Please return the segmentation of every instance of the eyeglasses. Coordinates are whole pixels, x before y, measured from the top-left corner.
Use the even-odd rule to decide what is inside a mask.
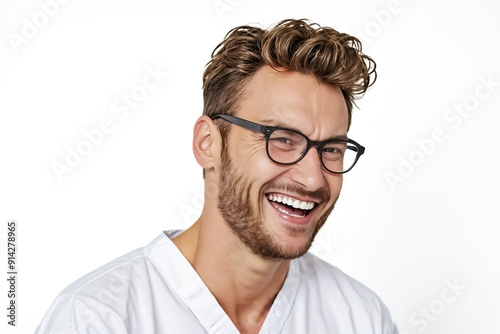
[[[329,172],[337,174],[342,174],[351,170],[365,150],[363,146],[350,139],[331,139],[323,141],[313,141],[303,134],[297,131],[280,127],[269,126],[265,126],[233,116],[217,114],[212,117],[212,119],[222,119],[228,122],[252,131],[264,134],[266,138],[266,149],[268,157],[274,162],[283,165],[290,165],[299,162],[308,152],[311,147],[316,146],[322,166]]]

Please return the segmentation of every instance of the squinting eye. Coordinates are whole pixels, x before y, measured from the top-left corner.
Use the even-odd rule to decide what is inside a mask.
[[[336,160],[343,159],[345,153],[346,147],[345,145],[341,144],[329,143],[327,146],[323,147],[323,151],[322,155],[324,159],[332,160]]]
[[[340,149],[331,147],[332,148],[325,148],[322,150],[326,153],[336,153],[340,154],[343,152]]]
[[[293,144],[291,140],[289,138],[281,137],[279,138],[272,138],[273,141],[276,141],[281,143],[286,144],[292,145]]]

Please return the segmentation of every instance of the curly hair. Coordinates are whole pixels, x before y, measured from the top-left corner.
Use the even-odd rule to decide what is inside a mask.
[[[376,80],[376,64],[370,57],[362,53],[361,41],[354,37],[303,19],[288,19],[280,22],[270,30],[249,26],[240,26],[229,31],[225,38],[214,50],[204,72],[203,81],[204,115],[211,117],[216,114],[234,114],[238,107],[238,102],[242,99],[244,85],[257,70],[266,64],[278,71],[295,71],[300,73],[313,75],[322,83],[340,88],[345,99],[348,111],[348,126],[350,126],[353,106],[357,98],[361,97]],[[228,128],[222,122],[219,126],[224,144]]]

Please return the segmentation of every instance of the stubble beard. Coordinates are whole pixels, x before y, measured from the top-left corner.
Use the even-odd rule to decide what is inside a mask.
[[[219,186],[218,207],[223,218],[236,236],[255,254],[267,259],[286,260],[297,258],[305,254],[311,246],[316,235],[324,224],[334,207],[336,201],[328,208],[324,214],[319,217],[315,224],[313,232],[308,240],[299,247],[294,248],[281,245],[266,228],[262,220],[263,213],[260,204],[258,210],[252,207],[252,203],[251,198],[253,183],[248,181],[242,174],[237,172],[227,151],[227,145],[223,145],[221,157],[222,165],[219,178]],[[329,197],[323,189],[310,193],[289,185],[278,185],[268,181],[261,189],[259,195],[258,203],[260,203],[265,193],[266,189],[280,189],[290,191],[294,191],[300,194],[310,194],[311,196],[320,198],[324,202],[328,201]],[[290,227],[287,231],[292,235],[302,233],[300,228],[295,229]]]

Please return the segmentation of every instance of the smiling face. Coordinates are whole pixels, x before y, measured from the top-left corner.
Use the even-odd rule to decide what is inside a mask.
[[[322,167],[316,148],[312,148],[302,160],[292,165],[280,165],[271,161],[266,152],[266,140],[263,134],[251,131],[232,124],[225,145],[222,151],[219,178],[219,209],[223,218],[233,231],[252,252],[266,258],[283,259],[291,259],[301,256],[309,249],[316,234],[325,222],[339,196],[342,185],[342,175],[330,173]],[[294,72],[278,72],[265,65],[253,75],[245,87],[245,95],[235,116],[264,125],[279,126],[299,131],[313,140],[324,140],[336,137],[347,137],[348,119],[347,107],[340,89],[319,83],[315,77]]]

